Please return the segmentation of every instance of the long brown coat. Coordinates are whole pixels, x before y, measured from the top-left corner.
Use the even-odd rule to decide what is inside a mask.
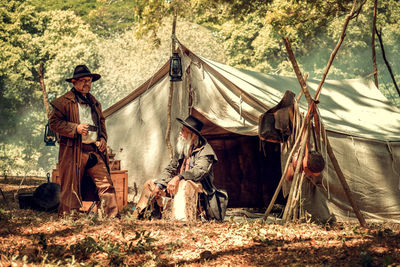
[[[80,170],[81,162],[81,148],[82,140],[81,135],[77,133],[77,127],[79,124],[79,112],[78,103],[72,90],[51,102],[53,109],[50,116],[49,123],[51,129],[59,134],[59,162],[58,166],[61,183],[60,203],[59,212],[68,212],[72,209],[79,209],[82,205],[81,189],[82,171]],[[104,138],[107,142],[107,135],[105,125],[105,119],[102,113],[101,105],[91,94],[87,94],[94,104],[99,120],[99,138]],[[106,165],[108,164],[108,157],[105,151],[104,157]]]

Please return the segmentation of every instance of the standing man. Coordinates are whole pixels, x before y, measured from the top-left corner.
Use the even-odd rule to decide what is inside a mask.
[[[211,146],[207,141],[200,133],[203,126],[203,122],[191,115],[184,120],[177,118],[177,120],[182,126],[178,140],[175,156],[162,172],[159,178],[152,180],[148,180],[145,184],[140,198],[133,213],[134,218],[141,217],[149,204],[156,204],[164,209],[162,198],[167,195],[173,197],[172,214],[170,218],[181,220],[195,220],[197,216],[198,199],[199,193],[204,193],[205,202],[207,202],[207,196],[212,196],[217,190],[213,184],[213,166],[217,161],[217,157]],[[214,217],[207,208],[208,204],[203,202],[203,207],[205,211],[205,217],[208,219],[214,219],[223,220],[225,212],[224,208]]]
[[[107,136],[105,124],[105,119],[102,113],[101,105],[90,92],[92,83],[100,79],[101,75],[93,73],[84,65],[77,65],[74,71],[73,77],[65,80],[73,84],[73,88],[68,92],[51,102],[53,108],[49,120],[50,128],[59,135],[59,173],[61,180],[61,190],[60,197],[59,214],[69,213],[73,210],[78,210],[82,205],[82,194],[97,194],[99,198],[104,204],[104,211],[106,216],[111,217],[115,217],[118,213],[115,189],[111,180],[110,171],[108,164],[107,145]],[[90,177],[97,188],[97,192],[82,192],[81,185],[83,177]]]

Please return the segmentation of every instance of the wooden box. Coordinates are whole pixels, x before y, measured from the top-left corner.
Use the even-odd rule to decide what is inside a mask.
[[[127,205],[128,191],[128,171],[126,170],[112,170],[111,173],[111,179],[113,183],[116,193],[118,208],[120,211]],[[58,169],[53,169],[52,174],[52,182],[56,183],[61,184],[60,178],[59,174]],[[81,209],[81,210],[86,211],[88,210],[92,203],[93,202],[87,201],[83,201],[83,205]],[[93,211],[96,211],[96,208],[94,208]]]
[[[128,171],[126,170],[113,170],[115,171],[111,171],[111,177],[116,193],[117,201],[118,205],[118,209],[122,211],[123,207],[127,206],[128,192]]]

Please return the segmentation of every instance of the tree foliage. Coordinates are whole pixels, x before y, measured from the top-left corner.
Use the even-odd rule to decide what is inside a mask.
[[[159,10],[165,16],[171,15],[175,7],[179,15],[209,28],[219,37],[228,56],[226,63],[235,66],[258,71],[288,75],[294,74],[281,38],[284,36],[289,37],[298,62],[304,72],[308,72],[311,78],[319,79],[340,36],[345,18],[353,5],[353,0],[274,0],[266,1],[218,0],[214,1],[198,0],[185,1],[181,0],[167,2],[163,1],[153,1],[149,13],[135,12],[137,24],[136,30],[142,33],[150,31],[157,27],[158,19],[161,15],[153,16],[151,10]],[[335,79],[365,77],[372,73],[372,50],[371,46],[373,1],[366,1],[359,15],[350,22],[345,40],[327,78]],[[386,50],[391,56],[398,55],[400,39],[398,23],[400,3],[394,0],[379,1],[377,27],[382,30],[384,37]],[[394,103],[400,106],[400,101],[394,90],[391,80],[381,56],[378,41],[376,41],[378,70],[380,77],[381,91]],[[390,64],[396,72],[396,78],[400,79],[400,67],[397,60]],[[146,1],[136,0],[135,2],[144,5]],[[357,0],[357,7],[361,6],[362,0]]]
[[[31,0],[29,1],[41,11],[51,11],[55,10],[68,11],[72,12],[90,26],[91,31],[99,35],[108,37],[117,32],[120,33],[127,29],[131,28],[134,22],[134,18],[132,14],[134,7],[133,1],[109,0]]]
[[[84,62],[95,69],[98,58],[95,54],[93,34],[83,22],[70,11],[59,11],[37,12],[37,8],[22,1],[13,1],[1,2],[0,7],[1,16],[0,47],[0,100],[1,104],[0,111],[0,140],[5,150],[3,154],[9,155],[13,154],[29,163],[33,160],[37,163],[41,162],[45,166],[54,161],[55,150],[44,147],[43,138],[44,127],[46,120],[37,70],[41,62],[45,62],[46,73],[50,78],[46,79],[50,96],[55,96],[65,92],[65,82],[60,83],[65,79],[66,69],[70,70],[75,64]],[[18,168],[17,161],[12,161],[13,168]],[[22,149],[9,149],[16,146]]]

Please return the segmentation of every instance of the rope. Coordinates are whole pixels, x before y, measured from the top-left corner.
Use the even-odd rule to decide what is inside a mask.
[[[181,55],[183,55],[183,52],[181,44],[177,38],[175,34],[171,34],[171,39],[175,41],[176,44],[178,44],[178,48],[180,51]]]

